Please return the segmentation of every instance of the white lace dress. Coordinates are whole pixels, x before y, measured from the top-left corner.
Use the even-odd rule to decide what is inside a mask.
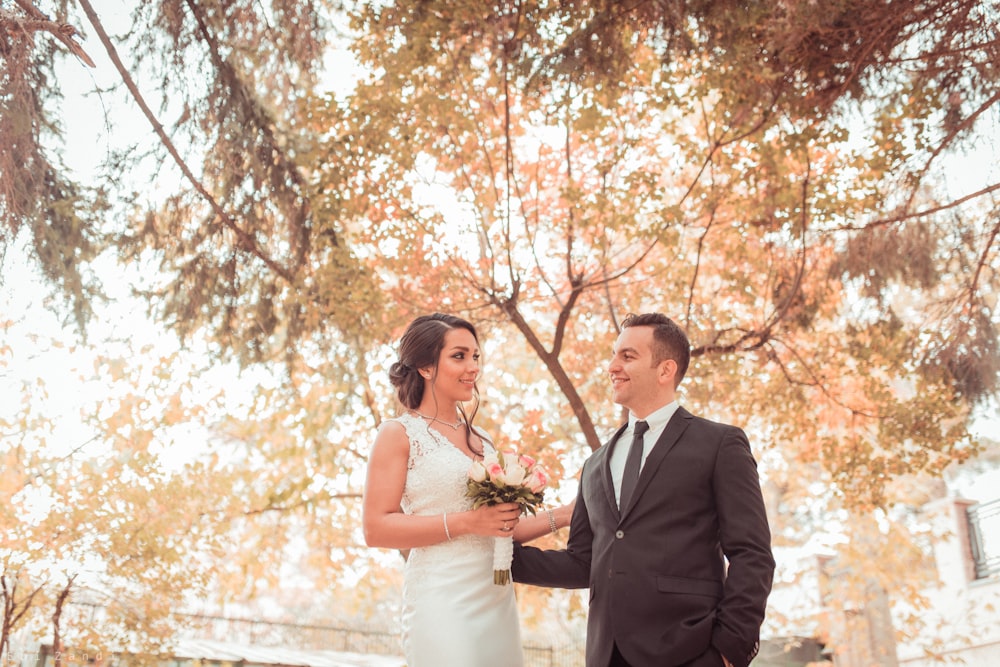
[[[431,546],[411,549],[405,566],[403,600],[403,626],[404,648],[408,667],[521,667],[523,661],[517,609],[512,585],[493,584],[493,538],[465,534]],[[424,420],[410,414],[395,419],[405,427],[410,443],[408,470],[401,508],[406,514],[433,515],[471,510],[471,500],[465,496],[467,472],[472,461],[437,431],[429,428]]]

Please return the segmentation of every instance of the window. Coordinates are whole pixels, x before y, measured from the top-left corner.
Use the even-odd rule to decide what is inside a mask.
[[[976,580],[1000,576],[1000,499],[968,507],[966,511],[969,530],[969,538]]]

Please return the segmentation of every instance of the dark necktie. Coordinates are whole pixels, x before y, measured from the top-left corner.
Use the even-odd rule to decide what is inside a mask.
[[[621,485],[619,508],[624,509],[627,505],[629,500],[636,486],[639,476],[643,450],[643,435],[649,428],[648,423],[644,421],[636,421],[634,428],[633,438],[624,469]]]

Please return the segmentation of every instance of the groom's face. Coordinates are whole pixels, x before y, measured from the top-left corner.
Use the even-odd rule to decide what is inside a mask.
[[[673,399],[666,396],[664,380],[664,366],[668,362],[654,363],[653,346],[653,332],[651,327],[643,326],[634,326],[623,329],[614,346],[612,358],[608,368],[613,390],[613,401],[627,408],[640,419]]]

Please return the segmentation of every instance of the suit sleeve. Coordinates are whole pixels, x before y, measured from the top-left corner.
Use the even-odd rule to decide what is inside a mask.
[[[775,565],[771,549],[771,538],[756,464],[743,430],[733,427],[724,437],[718,452],[713,481],[719,520],[721,547],[729,563],[723,597],[719,605],[712,643],[736,667],[746,667],[756,654],[759,647],[759,635],[772,582]]]
[[[533,547],[515,544],[512,572],[513,580],[519,583],[548,587],[574,589],[588,587],[590,570],[592,543],[592,536],[588,512],[584,501],[581,482],[570,525],[570,532],[566,550],[544,550]]]

